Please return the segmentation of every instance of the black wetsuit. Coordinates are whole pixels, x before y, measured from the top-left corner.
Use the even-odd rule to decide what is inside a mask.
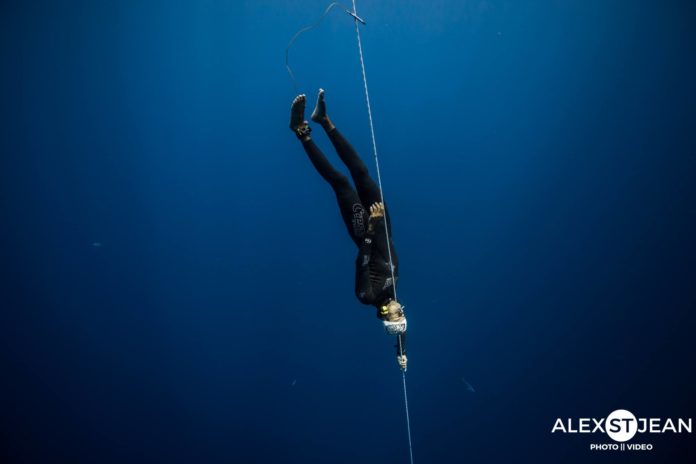
[[[333,167],[311,138],[303,140],[302,144],[310,160],[318,172],[331,186],[336,196],[341,214],[350,236],[359,249],[356,261],[355,293],[361,303],[379,308],[395,298],[387,244],[385,221],[389,231],[389,243],[394,269],[393,275],[398,281],[398,260],[391,237],[391,224],[388,212],[385,205],[385,218],[374,221],[374,233],[368,233],[369,206],[381,200],[381,194],[378,186],[370,176],[366,166],[350,144],[335,127],[326,132],[340,158],[347,167],[355,184],[355,190],[347,178]],[[402,354],[405,353],[405,333],[401,337]],[[397,353],[399,353],[399,344],[397,340]]]

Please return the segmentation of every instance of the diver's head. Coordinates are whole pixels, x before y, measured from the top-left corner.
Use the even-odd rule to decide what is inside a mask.
[[[390,300],[388,303],[381,306],[379,312],[380,319],[382,319],[384,327],[388,334],[393,335],[398,335],[406,332],[407,325],[407,321],[404,314],[404,306],[395,300]]]
[[[389,300],[386,304],[382,305],[380,309],[381,318],[388,321],[393,322],[397,322],[404,318],[403,306],[395,300]]]

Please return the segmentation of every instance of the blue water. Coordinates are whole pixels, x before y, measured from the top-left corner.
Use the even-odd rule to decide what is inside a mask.
[[[330,190],[314,171],[286,124],[294,90],[284,67],[284,48],[295,31],[321,14],[325,1],[5,1],[0,5],[0,180],[2,282],[0,296],[0,452],[7,463],[406,463],[408,451],[400,376],[390,339],[383,334],[371,308],[361,306],[353,295],[354,252]],[[391,1],[358,1],[378,146],[401,270],[399,293],[409,315],[409,389],[415,463],[696,462],[692,436],[655,435],[653,452],[622,454],[589,452],[592,436],[550,434],[556,417],[602,417],[622,407],[642,417],[694,417],[696,276],[695,215],[696,121],[694,3],[686,1]],[[353,23],[337,9],[315,30],[302,36],[290,52],[292,66],[312,105],[317,88],[326,88],[329,110],[337,125],[369,162],[371,147]],[[325,136],[316,130],[316,141],[339,164]]]

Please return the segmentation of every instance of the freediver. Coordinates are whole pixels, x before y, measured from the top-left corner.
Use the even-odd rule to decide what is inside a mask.
[[[312,121],[322,126],[342,161],[347,167],[355,185],[355,190],[346,177],[334,168],[312,139],[310,126],[304,118],[306,99],[304,94],[299,95],[292,101],[290,124],[290,129],[295,133],[316,170],[331,186],[336,196],[341,215],[351,238],[358,248],[356,263],[355,293],[360,302],[377,307],[377,316],[382,322],[387,333],[397,337],[397,361],[402,369],[406,369],[407,363],[405,339],[407,324],[402,305],[396,300],[389,257],[389,248],[392,257],[394,278],[398,278],[398,262],[391,236],[391,223],[387,209],[381,201],[380,188],[370,176],[366,166],[350,143],[343,137],[327,115],[324,90],[320,88],[316,105],[311,117]],[[369,215],[365,209],[369,204]],[[388,238],[385,223],[389,232]]]

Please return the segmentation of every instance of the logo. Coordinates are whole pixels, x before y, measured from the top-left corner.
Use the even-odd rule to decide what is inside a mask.
[[[644,434],[692,434],[692,419],[652,418],[638,418],[628,410],[619,409],[612,412],[605,418],[580,418],[576,419],[570,418],[557,418],[551,430],[551,434],[603,434],[613,441],[608,443],[604,442],[594,442],[590,444],[590,450],[597,451],[650,451],[654,446],[650,443],[628,443],[638,435],[641,439]]]
[[[358,237],[362,237],[364,234],[364,215],[365,211],[363,206],[359,203],[355,203],[352,208],[353,216],[351,220],[353,229],[353,234]]]
[[[637,432],[637,418],[629,411],[621,409],[613,411],[606,419],[606,423],[609,424],[606,431],[610,438],[617,442],[625,442],[631,440]]]

